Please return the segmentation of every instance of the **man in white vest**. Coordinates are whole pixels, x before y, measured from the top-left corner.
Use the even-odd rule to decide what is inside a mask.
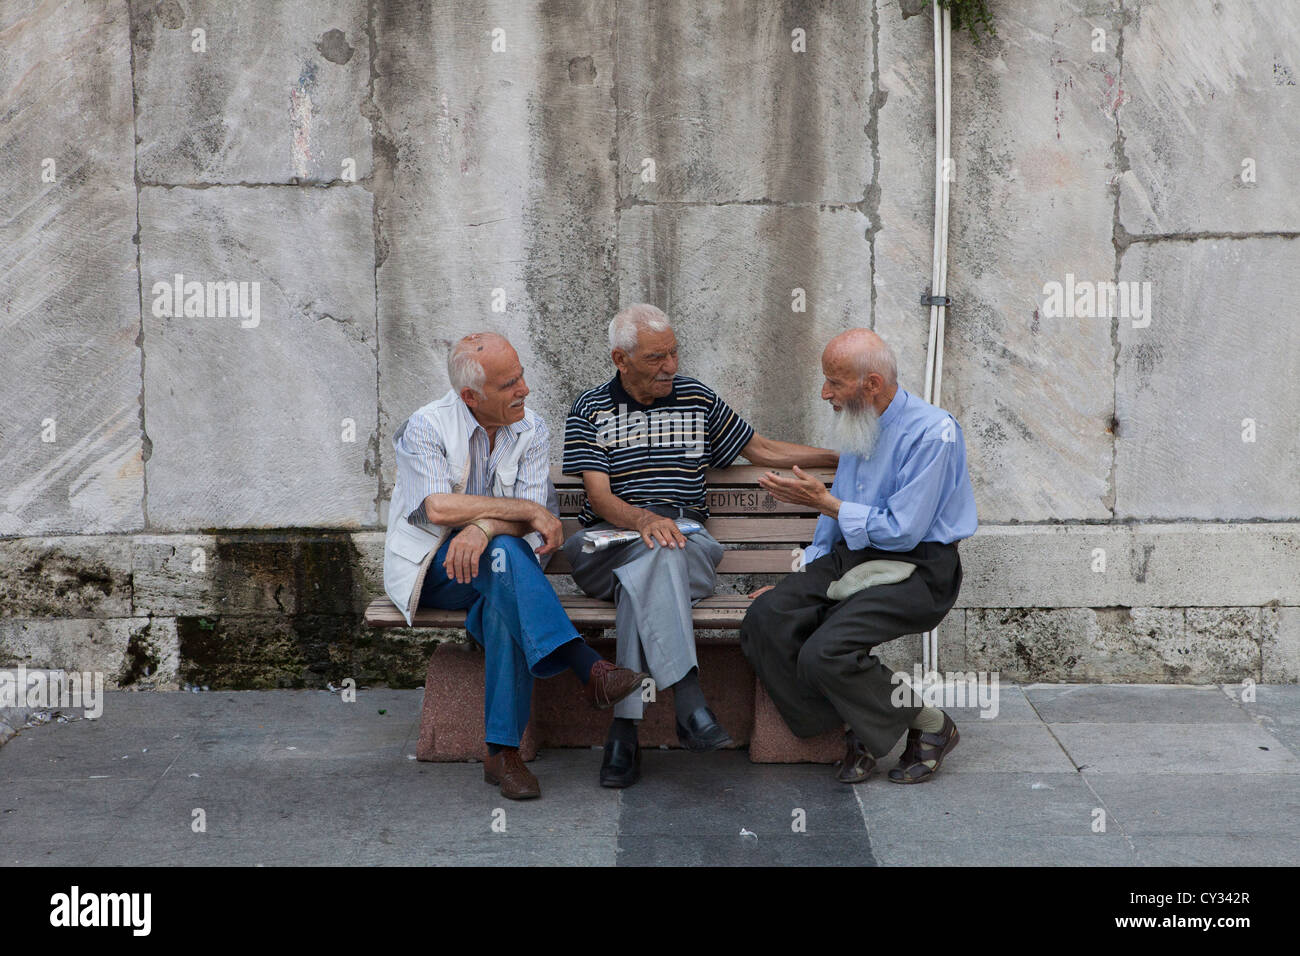
[[[418,606],[467,610],[466,630],[485,650],[486,782],[499,785],[503,797],[523,799],[541,796],[538,781],[521,760],[518,747],[529,717],[533,677],[549,677],[570,669],[580,678],[590,704],[605,710],[640,688],[646,674],[619,667],[599,657],[579,636],[546,580],[538,555],[548,558],[563,542],[556,495],[550,477],[550,437],[545,422],[523,404],[529,392],[518,356],[504,336],[477,332],[458,341],[447,358],[451,391],[415,412],[394,433],[397,473],[391,501],[385,547],[384,580],[386,592],[410,624]]]

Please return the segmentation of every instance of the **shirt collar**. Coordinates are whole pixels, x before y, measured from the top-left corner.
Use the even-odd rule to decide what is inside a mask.
[[[901,409],[907,402],[909,394],[900,385],[886,410],[880,415],[879,423],[882,428],[887,426],[893,422],[901,413]]]
[[[675,401],[678,375],[673,377],[673,388],[667,396],[657,397],[648,405],[641,403],[627,392],[621,381],[621,374],[617,371],[607,384],[611,397],[615,404],[624,404],[633,410],[650,410],[664,406],[671,406]]]
[[[457,403],[462,419],[468,429],[468,433],[471,437],[476,430],[483,430],[486,436],[486,431],[473,414],[462,398],[458,397]],[[531,428],[526,416],[519,421],[503,427],[505,431],[514,437]]]

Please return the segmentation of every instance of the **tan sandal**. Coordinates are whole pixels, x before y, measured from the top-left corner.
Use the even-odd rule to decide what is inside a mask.
[[[960,739],[956,726],[950,717],[945,712],[943,728],[937,733],[923,733],[915,728],[908,731],[906,748],[900,757],[898,765],[887,773],[891,782],[902,784],[911,784],[924,782],[932,778],[940,768],[944,758],[956,745]],[[925,761],[936,761],[933,768],[927,766]]]
[[[844,757],[835,764],[838,769],[835,776],[837,780],[844,783],[853,784],[864,782],[876,770],[876,760],[858,740],[850,729],[845,735],[846,752]]]

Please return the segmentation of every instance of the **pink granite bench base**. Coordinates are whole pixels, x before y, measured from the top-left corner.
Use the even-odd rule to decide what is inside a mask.
[[[697,644],[703,690],[716,716],[732,737],[737,748],[749,745],[751,761],[779,763],[806,762],[830,763],[841,756],[842,734],[835,733],[805,741],[793,736],[761,687],[735,641],[712,639]],[[475,644],[440,644],[430,657],[416,757],[429,762],[480,760],[485,758],[483,703],[484,663],[482,651]],[[581,693],[581,684],[573,674],[565,674],[535,682],[531,718],[520,748],[525,761],[533,759],[539,747],[590,747],[603,745],[613,711],[592,709]],[[638,737],[643,747],[677,746],[672,690],[664,690],[647,706]],[[591,640],[592,646],[607,659],[613,659],[613,640]]]
[[[416,757],[420,762],[483,761],[486,757],[484,709],[484,656],[479,648],[466,644],[442,643],[435,648],[428,665]],[[521,742],[520,751],[525,760],[535,759],[537,743],[530,723]]]
[[[755,699],[753,729],[749,750],[751,761],[757,763],[832,763],[842,757],[844,752],[844,734],[842,730],[836,730],[811,738],[799,738],[792,733],[772,700],[759,681],[755,679]]]

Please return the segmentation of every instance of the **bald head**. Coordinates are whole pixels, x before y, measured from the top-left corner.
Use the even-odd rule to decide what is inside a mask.
[[[829,342],[823,353],[823,366],[831,365],[847,376],[855,377],[864,382],[873,374],[879,375],[883,386],[889,389],[897,387],[897,363],[892,350],[884,340],[871,330],[860,328],[849,330],[838,335]]]
[[[830,403],[836,412],[846,408],[854,412],[869,407],[882,414],[897,392],[897,364],[891,348],[875,333],[867,329],[852,329],[838,335],[824,348],[822,366],[825,379],[821,397]]]

